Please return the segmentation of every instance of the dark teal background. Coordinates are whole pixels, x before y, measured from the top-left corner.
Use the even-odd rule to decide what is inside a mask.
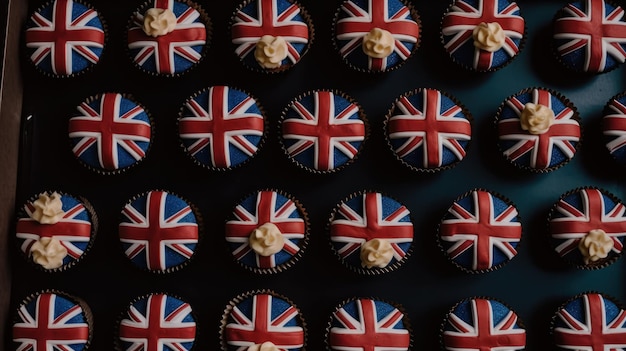
[[[449,1],[412,1],[422,19],[422,42],[415,55],[400,69],[382,74],[363,74],[345,67],[331,45],[331,22],[339,0],[301,0],[314,22],[315,35],[311,49],[297,66],[281,74],[272,75],[250,72],[239,63],[229,43],[228,21],[238,2],[198,0],[213,21],[213,40],[203,62],[180,78],[151,77],[134,69],[125,51],[125,25],[140,1],[91,0],[108,25],[108,41],[101,62],[90,72],[67,80],[42,77],[24,58],[23,76],[25,81],[24,124],[18,206],[35,193],[56,189],[85,197],[93,203],[101,224],[94,245],[81,263],[66,272],[51,274],[34,269],[13,249],[13,306],[35,290],[54,288],[82,297],[93,309],[95,331],[91,351],[109,351],[113,345],[115,321],[133,297],[160,290],[174,294],[191,303],[198,320],[197,350],[219,349],[219,329],[222,312],[230,299],[247,290],[269,288],[288,297],[300,308],[308,326],[308,350],[323,350],[326,324],[334,307],[351,296],[373,296],[403,304],[414,330],[414,350],[435,350],[438,346],[438,330],[446,312],[457,301],[475,294],[499,299],[516,310],[528,329],[528,350],[548,350],[550,318],[558,305],[573,295],[594,289],[626,302],[624,259],[602,270],[583,271],[567,267],[546,244],[545,219],[550,208],[562,193],[581,186],[599,186],[625,199],[624,169],[610,159],[604,147],[600,125],[602,108],[610,98],[626,89],[624,67],[594,77],[566,73],[553,59],[550,43],[551,16],[567,1],[520,0],[518,4],[527,24],[527,39],[520,55],[509,65],[493,73],[471,73],[458,68],[447,58],[439,41],[439,23]],[[213,172],[198,167],[182,152],[176,137],[176,117],[186,98],[209,85],[230,85],[250,92],[266,110],[269,126],[266,143],[252,162],[231,171]],[[547,175],[524,172],[504,162],[495,145],[494,113],[504,99],[522,89],[535,86],[558,90],[573,102],[582,116],[583,135],[580,150],[569,164]],[[355,163],[334,174],[310,174],[291,163],[280,148],[277,122],[282,111],[297,94],[320,88],[338,89],[360,102],[370,123],[371,133]],[[472,136],[467,157],[455,168],[434,174],[415,173],[395,160],[383,137],[383,120],[395,97],[419,87],[437,88],[453,94],[473,115]],[[416,228],[412,257],[398,270],[381,276],[359,276],[345,269],[332,254],[326,230],[327,219],[335,205],[350,194],[364,189],[381,191],[403,203],[410,211]],[[310,243],[300,262],[283,273],[261,276],[247,272],[233,262],[224,242],[224,220],[239,200],[259,188],[276,188],[291,194],[305,206],[311,219]],[[135,195],[157,187],[176,193],[197,205],[205,223],[202,240],[191,263],[179,272],[163,275],[144,273],[131,266],[122,252],[117,235],[118,216],[125,203]],[[152,148],[143,163],[120,175],[102,176],[89,171],[73,159],[67,134],[67,120],[83,99],[105,91],[128,93],[145,106],[155,119],[155,135]],[[473,188],[484,188],[501,194],[516,203],[522,219],[523,233],[518,256],[500,270],[480,275],[466,275],[447,262],[435,241],[437,223],[454,199]],[[41,3],[31,0],[32,10]]]

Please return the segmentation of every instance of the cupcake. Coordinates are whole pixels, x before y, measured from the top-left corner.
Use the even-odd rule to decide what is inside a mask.
[[[138,103],[131,97],[123,94],[110,92],[93,96],[83,102],[76,108],[77,112],[69,120],[68,134],[73,153],[80,163],[92,170],[102,174],[115,174],[126,170],[144,159],[150,148],[152,137],[152,119],[142,105]]]
[[[81,260],[91,247],[96,235],[98,224],[97,216],[91,204],[84,198],[57,191],[45,191],[29,199],[18,211],[16,227],[16,239],[23,256],[39,269],[50,272],[63,271],[73,266]]]
[[[15,350],[78,350],[85,351],[89,349],[91,343],[93,331],[93,320],[92,313],[89,307],[82,299],[64,292],[47,290],[32,295],[22,301],[16,311],[12,326],[12,339]]]
[[[496,115],[498,146],[506,160],[518,168],[537,173],[552,171],[565,165],[574,157],[579,147],[582,132],[577,109],[570,101],[560,94],[551,90],[542,88],[527,88],[509,97],[501,104]]]
[[[474,189],[457,198],[448,209],[439,224],[438,237],[439,246],[451,262],[463,271],[469,273],[483,273],[493,271],[500,268],[516,256],[522,233],[522,227],[517,208],[512,202],[499,194],[483,189]]]
[[[159,273],[167,273],[175,271],[188,264],[194,255],[200,236],[201,221],[197,209],[186,200],[170,192],[159,190],[151,190],[132,198],[123,208],[119,225],[119,239],[122,245],[124,253],[133,265],[143,270]]]
[[[197,333],[195,312],[190,304],[177,297],[168,294],[158,293],[153,293],[138,298],[131,302],[118,321],[117,330],[117,337],[115,341],[115,347],[116,351],[142,350],[147,351],[164,351],[168,350],[187,351],[194,349]]]
[[[244,0],[238,7],[231,18],[230,29],[231,39],[235,54],[246,68],[256,72],[273,73],[285,71],[299,63],[311,46],[314,35],[314,28],[310,17],[304,7],[295,0]]]
[[[349,96],[342,92],[334,90],[313,90],[301,95],[293,100],[283,112],[280,120],[281,144],[285,152],[292,161],[301,168],[314,173],[332,173],[354,162],[368,136],[369,130],[368,122],[361,106]]]
[[[255,156],[264,139],[266,123],[263,110],[256,99],[247,93],[238,89],[227,86],[211,86],[196,93],[184,103],[178,121],[178,132],[184,151],[193,159],[195,163],[209,169],[220,170],[232,169],[243,164]]]
[[[152,75],[165,76],[179,76],[197,65],[204,57],[210,43],[212,29],[210,20],[203,10],[197,3],[187,0],[150,0],[135,11],[130,19],[127,34],[127,44],[128,52],[134,65],[142,71]]]
[[[393,302],[389,302],[376,298],[351,298],[336,306],[329,321],[325,337],[327,348],[332,351],[349,350],[389,350],[406,351],[412,348],[412,333],[407,313],[401,305]]]
[[[624,142],[626,139],[626,116],[626,91],[616,95],[610,99],[604,107],[602,121],[602,130],[604,137],[605,146],[613,160],[622,166],[626,166],[626,143]]]
[[[554,15],[552,30],[552,41],[556,59],[564,68],[574,72],[592,74],[598,74],[612,71],[621,65],[626,60],[626,22],[623,17],[624,9],[612,1],[599,0],[571,1]]]
[[[472,136],[471,123],[472,117],[465,107],[458,102],[454,97],[435,89],[416,89],[397,98],[388,112],[384,123],[385,135],[388,145],[398,160],[412,170],[432,172],[451,168],[464,159]]]
[[[441,340],[442,348],[449,351],[460,350],[470,350],[493,351],[501,350],[512,351],[525,349],[527,333],[524,324],[515,311],[503,303],[492,298],[480,297],[464,298],[455,304],[445,316],[441,329]]]
[[[30,61],[38,71],[51,77],[71,77],[86,72],[99,62],[105,46],[106,36],[106,27],[101,15],[89,5],[79,0],[53,0],[46,3],[31,14],[26,23],[25,40],[26,52]]]
[[[343,62],[349,67],[357,71],[375,73],[392,71],[402,66],[418,49],[421,39],[421,23],[418,13],[408,1],[402,0],[343,0],[336,12],[333,22],[333,43]]]
[[[287,298],[275,292],[266,290],[250,291],[239,295],[230,301],[226,307],[223,314],[220,329],[221,347],[223,351],[252,350],[262,351],[269,350],[298,351],[304,350],[306,346],[306,326],[305,321],[298,307]]]
[[[355,272],[366,275],[375,275],[393,271],[403,265],[411,254],[414,235],[414,229],[409,210],[399,202],[392,198],[375,191],[363,191],[351,195],[336,206],[329,219],[329,227],[331,248],[343,265]]]
[[[277,273],[289,268],[299,260],[307,246],[309,238],[309,221],[305,208],[292,196],[282,191],[267,189],[262,189],[248,196],[238,203],[227,220],[225,226],[225,239],[234,260],[242,267],[254,273],[266,274]]]
[[[441,27],[441,41],[446,52],[455,63],[467,70],[481,72],[495,71],[508,65],[520,52],[525,41],[525,20],[520,14],[519,6],[515,1],[505,0],[454,0],[443,16]]]
[[[626,235],[626,216],[623,202],[608,191],[595,187],[582,187],[565,192],[553,206],[548,215],[548,231],[551,245],[560,258],[570,265],[582,269],[597,269],[605,267],[613,263],[621,256]]]

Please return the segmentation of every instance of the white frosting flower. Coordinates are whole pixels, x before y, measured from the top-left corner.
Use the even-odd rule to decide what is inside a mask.
[[[526,103],[520,117],[521,128],[532,134],[542,134],[548,131],[550,127],[553,124],[555,117],[554,113],[551,109],[544,105],[531,103]]]
[[[247,351],[279,351],[279,349],[276,345],[269,341],[268,341],[261,344],[255,344],[248,347]]]
[[[371,268],[375,267],[382,268],[387,266],[393,257],[393,249],[389,241],[382,239],[373,239],[364,243],[361,247],[360,255],[362,267]]]
[[[30,253],[34,262],[42,266],[47,269],[52,269],[60,267],[63,265],[63,260],[67,255],[67,250],[60,242],[60,241],[52,237],[42,237],[31,246]]]
[[[275,37],[270,35],[263,35],[259,40],[256,45],[254,53],[254,57],[261,66],[265,68],[272,69],[280,67],[283,61],[287,56],[288,53],[286,40],[279,36]]]
[[[144,16],[143,27],[143,31],[148,35],[154,37],[162,36],[171,32],[175,29],[177,21],[176,17],[172,11],[168,9],[154,8],[150,8],[145,12]]]
[[[272,223],[268,222],[253,230],[249,237],[249,246],[258,254],[262,256],[269,256],[281,251],[284,245],[284,238],[278,227]]]
[[[498,22],[494,22],[486,23],[482,21],[479,25],[474,28],[473,32],[474,46],[485,51],[494,52],[500,49],[503,45],[505,41],[506,37],[504,31]]]
[[[595,229],[590,231],[587,235],[579,241],[579,245],[578,247],[584,258],[585,265],[591,263],[607,257],[614,245],[614,242],[610,236],[602,229]]]
[[[39,195],[38,199],[33,202],[33,206],[35,207],[35,211],[31,214],[31,218],[42,224],[54,224],[60,221],[64,214],[62,207],[61,195],[54,191],[52,194],[42,193]]]
[[[379,28],[373,28],[363,37],[362,44],[362,48],[365,54],[371,57],[376,58],[384,58],[390,55],[393,51],[395,44],[395,40],[390,32],[386,30]]]

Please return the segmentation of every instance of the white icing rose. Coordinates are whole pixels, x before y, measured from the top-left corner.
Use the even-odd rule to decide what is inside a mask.
[[[143,31],[148,35],[152,37],[156,37],[161,36],[167,34],[171,32],[175,29],[177,21],[176,17],[172,11],[168,9],[150,8],[145,12],[144,16],[143,27]]]
[[[362,44],[362,48],[365,54],[371,57],[376,58],[384,58],[390,55],[393,51],[395,44],[395,40],[389,31],[383,29],[377,28],[373,28],[363,37]]]
[[[60,242],[60,241],[52,237],[42,237],[31,246],[30,253],[34,262],[42,266],[47,269],[52,269],[57,268],[63,265],[63,260],[67,255],[67,250]]]
[[[387,240],[381,239],[373,239],[364,243],[361,247],[360,255],[362,267],[371,268],[375,267],[382,268],[387,266],[393,257],[393,249],[391,245]]]
[[[269,256],[281,251],[284,245],[284,238],[278,227],[272,223],[268,222],[253,230],[249,237],[249,246],[258,254],[262,256]]]
[[[279,349],[276,345],[269,341],[268,341],[261,344],[255,344],[248,347],[247,351],[279,351]]]
[[[547,132],[554,121],[555,117],[554,113],[551,109],[544,105],[531,103],[526,103],[520,117],[521,128],[528,131],[529,133],[537,135]]]
[[[585,265],[591,263],[607,257],[614,245],[614,242],[606,232],[601,229],[593,229],[585,237],[580,240],[578,247],[584,258]]]
[[[503,45],[505,41],[506,37],[504,31],[500,25],[496,22],[484,23],[486,22],[482,22],[474,28],[473,33],[474,46],[485,51],[494,52],[500,49]]]
[[[33,202],[33,206],[35,207],[35,211],[31,214],[31,218],[42,224],[54,224],[60,221],[64,214],[62,207],[61,195],[54,191],[52,194],[42,193],[39,195],[38,199]]]
[[[279,36],[275,37],[270,35],[263,35],[256,44],[254,55],[255,58],[260,65],[265,68],[272,69],[280,67],[284,59],[286,58],[288,53],[286,40]]]

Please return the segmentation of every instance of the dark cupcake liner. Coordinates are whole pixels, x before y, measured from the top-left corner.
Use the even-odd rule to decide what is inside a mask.
[[[559,201],[566,197],[577,193],[585,189],[592,189],[600,191],[603,195],[608,197],[616,203],[624,203],[619,198],[607,190],[594,186],[581,186],[568,191],[559,196],[558,200],[554,202],[548,213],[546,223],[546,234],[545,238],[548,246],[553,247],[550,226],[551,220],[556,210]],[[623,251],[619,253],[615,253],[612,251],[606,258],[587,265],[580,261],[574,261],[568,258],[560,256],[555,250],[552,250],[555,256],[570,267],[582,270],[596,270],[604,268],[614,263],[623,255]]]
[[[303,51],[300,54],[300,58],[297,62],[279,66],[279,67],[272,69],[268,68],[264,68],[260,65],[252,66],[246,62],[234,52],[236,45],[232,43],[232,28],[235,22],[235,17],[238,12],[251,3],[259,0],[243,0],[233,12],[228,25],[228,31],[230,43],[233,50],[233,54],[236,59],[241,62],[241,65],[252,72],[264,74],[274,74],[289,71],[303,59],[310,49],[313,43],[315,36],[315,28],[310,15],[304,6],[298,0],[286,0],[295,5],[300,9],[300,13],[307,25],[309,34],[308,42],[305,46]]]
[[[389,119],[396,115],[394,113],[396,110],[396,104],[403,96],[411,96],[419,93],[429,88],[418,88],[407,92],[397,97],[391,105],[386,114],[383,123],[383,128],[385,140],[388,148],[391,152],[396,160],[412,171],[423,173],[436,173],[453,168],[465,159],[463,158],[447,165],[443,165],[439,167],[434,167],[430,168],[417,166],[408,162],[397,155],[397,153],[393,150],[393,146],[390,138],[389,137]],[[472,115],[465,105],[460,102],[456,97],[449,93],[434,88],[433,89],[438,91],[444,96],[448,98],[461,108],[463,114],[469,122],[473,130],[474,119]],[[466,154],[470,149],[472,144],[473,134],[472,137],[468,142],[465,148]]]
[[[519,254],[519,249],[522,247],[524,235],[524,228],[519,210],[515,203],[508,198],[497,192],[482,188],[473,188],[453,200],[448,207],[446,207],[445,211],[437,225],[436,236],[436,241],[440,251],[452,265],[456,267],[462,272],[476,275],[480,274],[484,274],[498,270],[506,265],[515,258],[515,256],[500,263],[492,266],[486,269],[472,269],[469,267],[465,267],[457,262],[447,253],[440,237],[441,223],[446,216],[451,205],[471,195],[475,191],[484,191],[489,193],[506,203],[516,208],[518,211],[517,217],[518,221],[522,226],[522,233],[515,249]]]
[[[536,174],[545,174],[556,170],[568,164],[580,149],[583,139],[583,127],[581,124],[581,119],[577,108],[570,100],[560,93],[553,89],[538,87],[529,87],[519,91],[514,94],[510,95],[504,99],[498,108],[495,115],[493,127],[497,145],[500,155],[505,161],[514,167],[521,170]],[[551,167],[543,168],[535,168],[517,163],[504,154],[504,151],[501,146],[498,131],[498,124],[500,120],[500,116],[505,106],[507,101],[514,97],[524,94],[531,93],[533,89],[544,90],[549,92],[560,100],[565,105],[574,111],[572,119],[578,122],[581,136],[576,144],[575,153],[572,158],[563,161]]]
[[[242,202],[251,196],[253,196],[262,191],[272,191],[287,198],[293,202],[303,219],[305,228],[304,237],[301,241],[298,252],[287,261],[274,267],[267,268],[253,267],[242,262],[232,255],[232,251],[226,241],[224,239],[225,249],[236,265],[246,270],[255,274],[266,275],[271,275],[280,273],[290,268],[298,262],[304,254],[308,246],[310,238],[310,227],[311,225],[307,211],[300,201],[290,194],[281,190],[274,188],[262,188],[254,192],[248,193],[247,195],[240,198],[236,205],[232,207],[233,209]],[[233,217],[232,212],[224,222],[224,226]]]
[[[356,162],[362,152],[365,145],[369,139],[370,135],[370,124],[361,104],[349,95],[337,89],[313,89],[300,94],[291,100],[287,106],[283,110],[278,122],[278,128],[279,142],[285,156],[295,165],[300,169],[312,174],[332,174],[338,172],[343,169]],[[359,111],[359,118],[364,124],[365,131],[363,140],[354,157],[343,164],[329,170],[321,170],[310,167],[301,163],[289,154],[283,136],[282,126],[287,114],[295,102],[298,101],[315,93],[316,92],[330,92],[349,101],[357,106]]]
[[[249,290],[239,294],[230,300],[226,306],[221,317],[219,329],[219,339],[222,351],[227,351],[230,349],[225,338],[224,333],[230,315],[236,306],[243,301],[256,295],[267,294],[285,301],[297,310],[299,326],[304,330],[304,338],[303,345],[301,349],[302,351],[306,350],[308,339],[308,326],[300,309],[291,299],[271,289],[256,289],[254,290]]]
[[[252,161],[263,148],[266,142],[269,128],[267,113],[263,105],[259,102],[258,98],[253,95],[246,90],[241,88],[228,85],[224,85],[230,89],[234,89],[244,93],[255,100],[256,105],[259,109],[262,116],[263,116],[264,126],[263,134],[260,139],[257,145],[257,150],[255,153],[239,164],[228,167],[217,167],[200,161],[195,157],[189,153],[182,140],[180,137],[180,121],[185,107],[184,105],[190,100],[205,92],[210,88],[218,85],[212,85],[214,86],[204,88],[196,92],[185,100],[185,103],[181,106],[176,123],[176,129],[180,147],[186,156],[195,164],[207,170],[221,172],[240,168]]]
[[[92,165],[87,163],[73,153],[73,146],[69,137],[68,138],[69,149],[71,156],[75,159],[84,167],[97,174],[104,176],[112,176],[125,173],[141,164],[149,155],[154,141],[156,129],[155,126],[155,121],[150,110],[149,110],[141,103],[136,100],[132,94],[126,93],[121,93],[110,91],[100,93],[89,97],[81,102],[90,103],[108,93],[120,94],[122,97],[131,101],[143,109],[148,117],[151,129],[150,134],[150,142],[145,152],[145,156],[128,166],[110,170]],[[76,113],[68,118],[68,126],[70,118],[76,117]]]
[[[81,256],[74,260],[57,268],[51,269],[47,269],[40,265],[34,262],[29,253],[25,253],[21,248],[20,239],[15,238],[16,248],[21,254],[21,255],[31,266],[40,271],[51,273],[63,272],[73,267],[84,259],[94,244],[98,230],[98,216],[94,208],[88,200],[84,196],[79,196],[56,190],[47,190],[33,195],[18,209],[17,214],[16,222],[21,218],[29,218],[24,209],[25,204],[37,200],[40,194],[45,193],[50,194],[56,191],[59,195],[71,197],[81,202],[88,214],[91,225],[91,235],[88,243]]]
[[[326,232],[328,236],[328,241],[330,249],[342,265],[351,271],[360,275],[367,276],[373,276],[380,275],[392,272],[402,267],[411,256],[413,252],[415,239],[413,240],[405,255],[401,260],[397,260],[385,267],[380,268],[376,267],[370,268],[365,268],[360,266],[356,266],[347,261],[339,255],[337,251],[334,247],[331,238],[331,224],[337,213],[341,204],[369,192],[378,193],[385,197],[389,198],[403,205],[403,203],[395,198],[383,192],[372,190],[363,190],[354,192],[341,200],[333,209],[326,223]],[[412,216],[408,214],[412,224],[414,223]],[[415,233],[415,228],[412,229]]]
[[[618,93],[610,98],[605,104],[602,111],[601,128],[602,132],[605,132],[607,128],[606,123],[606,116],[614,113],[609,110],[610,103],[614,101],[618,101],[626,96],[626,91],[621,91],[623,92]],[[626,168],[626,156],[619,157],[612,153],[610,151],[607,144],[608,142],[608,138],[606,135],[603,140],[604,148],[609,156],[619,167]]]
[[[154,0],[146,0],[141,6],[136,9],[130,17],[127,24],[125,32],[124,41],[125,46],[124,49],[131,65],[136,69],[152,77],[173,78],[179,78],[184,76],[198,67],[206,58],[207,53],[211,45],[213,32],[213,26],[212,21],[202,6],[197,2],[190,0],[177,0],[175,1],[187,5],[200,13],[200,21],[205,25],[206,35],[205,43],[200,53],[201,57],[197,62],[191,64],[188,68],[183,71],[171,73],[161,73],[154,71],[150,71],[145,69],[135,62],[128,46],[128,31],[135,25],[134,20],[136,13],[143,13],[153,7]]]
[[[204,238],[204,220],[198,207],[186,198],[174,192],[160,188],[155,188],[135,195],[126,201],[119,214],[117,228],[117,237],[120,247],[121,258],[130,266],[134,269],[158,275],[165,275],[176,272],[186,267],[193,261],[197,254],[198,247],[201,245]],[[171,195],[175,196],[184,201],[189,205],[195,217],[198,230],[198,240],[194,251],[190,258],[175,266],[169,267],[164,270],[158,269],[149,269],[149,267],[140,267],[135,264],[127,257],[123,251],[123,245],[119,236],[119,224],[121,224],[124,218],[122,211],[125,206],[142,197],[147,196],[148,192],[161,191]]]

